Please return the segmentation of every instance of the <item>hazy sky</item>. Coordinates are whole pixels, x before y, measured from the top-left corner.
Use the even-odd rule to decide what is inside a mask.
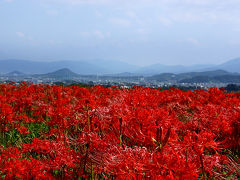
[[[240,0],[0,0],[0,59],[7,59],[11,58],[46,61],[65,60],[84,60],[95,59],[118,60],[125,61],[133,64],[146,65],[155,63],[168,64],[215,64],[223,62],[236,57],[240,57]]]

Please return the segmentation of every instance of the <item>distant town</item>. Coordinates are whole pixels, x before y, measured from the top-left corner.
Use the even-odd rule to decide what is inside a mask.
[[[8,73],[0,75],[0,83],[9,83],[13,82],[20,83],[24,81],[36,84],[47,84],[68,85],[79,84],[88,86],[101,85],[107,87],[114,86],[118,86],[124,88],[129,88],[135,86],[142,86],[154,88],[161,88],[166,89],[170,87],[176,87],[182,89],[207,89],[211,87],[216,87],[220,88],[225,87],[231,88],[236,91],[240,85],[240,74],[236,73],[230,73],[226,71],[222,70],[209,71],[201,72],[193,72],[176,74],[170,73],[162,73],[157,75],[149,76],[138,76],[127,73],[125,73],[114,75],[80,75],[71,71],[70,69],[64,68],[50,73],[42,74],[25,74],[19,71],[15,71]]]
[[[46,62],[22,60],[0,60],[0,83],[5,83],[14,82],[19,83],[24,81],[36,84],[60,84],[65,85],[80,84],[88,86],[99,85],[108,87],[111,86],[117,86],[125,88],[136,86],[142,86],[154,88],[165,88],[176,87],[182,89],[207,89],[211,87],[228,87],[232,89],[238,90],[238,86],[240,86],[240,58],[236,58],[219,65],[194,65],[188,66],[176,65],[174,66],[157,64],[144,67],[139,67],[120,61],[107,61],[103,60],[91,61],[66,61]]]

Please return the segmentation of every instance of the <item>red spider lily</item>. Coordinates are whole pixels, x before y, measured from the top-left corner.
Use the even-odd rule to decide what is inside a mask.
[[[137,87],[130,89],[121,89],[117,87],[106,88],[99,86],[83,88],[78,86],[65,86],[36,85],[24,83],[17,86],[13,84],[0,85],[0,176],[6,179],[76,179],[80,178],[93,179],[185,179],[238,178],[240,140],[239,136],[240,112],[240,93],[226,93],[216,88],[212,88],[207,91],[202,90],[192,91],[182,91],[174,88],[163,91],[156,89]]]
[[[26,127],[22,126],[21,126],[18,128],[17,129],[20,133],[21,134],[25,135],[28,134],[29,134],[29,133]]]

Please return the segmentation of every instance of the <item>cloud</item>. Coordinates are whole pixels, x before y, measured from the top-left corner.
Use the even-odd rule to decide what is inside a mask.
[[[52,45],[59,45],[63,43],[62,41],[56,40],[49,40],[49,44]]]
[[[138,17],[137,16],[135,12],[131,11],[127,11],[126,14],[127,16],[134,19]]]
[[[172,20],[168,18],[164,17],[160,17],[159,16],[158,21],[165,26],[169,26],[172,25]]]
[[[45,0],[43,1],[50,2],[61,3],[65,3],[74,5],[81,4],[103,4],[111,2],[111,0]]]
[[[104,33],[98,30],[97,30],[93,33],[97,38],[102,39],[106,38],[105,37]]]
[[[89,32],[81,32],[79,33],[81,37],[87,38],[91,36],[91,33]]]
[[[110,36],[110,33],[109,32],[105,32],[98,30],[94,30],[96,31],[86,32],[80,32],[80,36],[84,38],[93,38],[91,37],[99,39],[104,39]]]
[[[127,27],[131,25],[132,24],[128,19],[118,18],[110,18],[109,21],[113,24],[120,26]]]
[[[97,17],[102,17],[104,15],[99,11],[95,11],[96,18]]]
[[[133,7],[134,8],[140,5],[151,6],[159,6],[157,5],[164,6],[197,6],[201,7],[206,6],[213,6],[217,7],[222,6],[220,7],[231,5],[239,5],[240,3],[240,1],[238,0],[43,0],[41,1],[58,3],[77,4],[115,4],[119,6],[119,4],[124,5],[130,5]],[[6,1],[13,1],[11,0],[3,0]],[[131,5],[135,5],[136,6],[133,6]]]
[[[56,16],[60,13],[59,12],[58,10],[50,9],[52,10],[47,10],[46,13],[51,16]]]
[[[26,40],[24,41],[34,42],[34,38],[31,36],[26,35],[25,33],[18,31],[20,32],[16,32],[16,35],[20,38]]]
[[[225,7],[234,5],[238,5],[240,4],[239,0],[129,0],[131,1],[127,0],[62,0],[63,1],[68,3],[77,4],[81,4],[85,3],[92,4],[113,4],[120,5],[118,4],[126,5],[130,5],[134,8],[133,4],[134,5],[137,7],[138,5],[153,6],[169,6],[167,7],[174,6],[183,6],[187,7],[191,6],[200,7]],[[62,1],[61,0],[57,0],[60,1]]]
[[[136,30],[137,33],[142,34],[148,34],[149,33],[146,29],[142,28],[140,28]]]
[[[187,38],[186,41],[187,42],[194,45],[199,45],[200,44],[198,40],[194,38],[190,37],[191,38]]]
[[[9,3],[13,2],[13,0],[2,0],[5,2]]]
[[[25,38],[25,34],[22,32],[16,32],[17,36],[20,38]]]
[[[34,40],[32,36],[28,36],[27,39],[27,40],[32,41]]]
[[[236,32],[240,32],[240,27],[236,27],[232,29],[232,30]]]
[[[40,0],[42,1],[56,3],[63,3],[73,5],[75,6],[85,4],[92,6],[93,5],[101,5],[102,8],[106,7],[109,8],[121,9],[127,17],[127,19],[136,20],[137,18],[135,10],[137,10],[137,14],[140,15],[146,10],[150,13],[145,16],[156,18],[160,16],[159,20],[163,25],[168,26],[175,22],[201,22],[208,23],[206,22],[215,23],[229,22],[233,23],[240,24],[239,20],[240,14],[239,8],[240,8],[240,0]],[[112,21],[116,24],[127,26],[129,26],[129,21],[117,18],[113,18]],[[96,16],[102,15],[100,13],[96,13]]]

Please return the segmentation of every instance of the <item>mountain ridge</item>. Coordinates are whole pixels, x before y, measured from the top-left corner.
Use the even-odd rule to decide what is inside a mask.
[[[8,60],[0,60],[0,70],[1,74],[4,73],[8,73],[13,71],[17,71],[22,72],[25,74],[43,74],[52,72],[56,71],[60,69],[67,68],[76,73],[83,75],[103,75],[124,74],[139,75],[150,76],[159,74],[164,73],[172,73],[177,74],[182,73],[195,72],[212,71],[220,69],[230,72],[236,72],[240,73],[240,58],[235,58],[219,65],[193,65],[189,66],[177,65],[170,65],[154,64],[149,66],[141,67],[136,66],[125,62],[117,61],[104,60],[80,61],[62,61],[46,62],[23,60],[10,59]]]

